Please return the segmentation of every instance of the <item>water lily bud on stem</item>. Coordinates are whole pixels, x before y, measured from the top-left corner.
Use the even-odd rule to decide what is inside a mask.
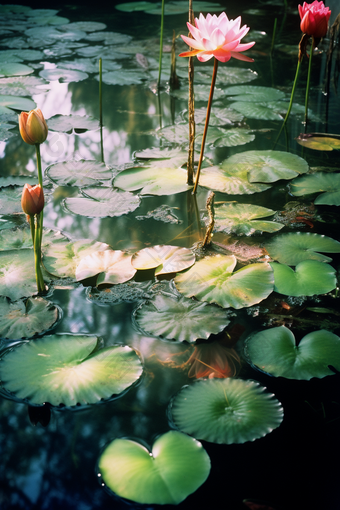
[[[19,128],[21,136],[25,142],[31,145],[41,144],[46,140],[48,132],[47,124],[41,110],[37,108],[38,109],[32,110],[28,113],[23,111],[19,116]]]
[[[30,217],[40,213],[44,207],[44,196],[42,187],[39,185],[32,186],[26,183],[23,189],[21,202],[22,210]]]
[[[325,7],[324,2],[315,0],[310,5],[304,2],[302,6],[298,4],[298,8],[301,20],[300,27],[302,32],[315,39],[319,39],[325,36],[327,32],[328,28],[328,24],[331,13],[328,7]]]

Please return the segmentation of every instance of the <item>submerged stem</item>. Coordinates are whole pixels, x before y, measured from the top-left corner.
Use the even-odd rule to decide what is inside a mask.
[[[308,72],[306,88],[305,103],[305,119],[304,117],[305,125],[305,133],[307,128],[308,112],[308,105],[309,97],[310,81],[311,71],[312,59],[315,42],[314,36],[312,36],[312,43],[309,57],[309,61]]]
[[[196,193],[197,187],[198,185],[201,166],[203,159],[205,144],[206,138],[209,122],[210,116],[213,97],[214,89],[217,75],[218,65],[218,60],[214,57],[214,65],[211,86],[208,103],[207,110],[205,125],[202,140],[201,148],[200,157],[198,165],[193,193]]]
[[[42,213],[35,215],[34,219],[35,225],[34,246],[35,268],[36,279],[37,287],[38,292],[42,292],[45,291],[45,286],[42,274],[41,267],[41,229],[42,225],[41,218]]]
[[[100,135],[101,155],[101,160],[103,164],[104,162],[103,139],[103,135],[102,128],[103,130],[102,110],[102,60],[103,59],[99,58],[99,110],[100,130]]]
[[[165,0],[162,0],[162,5],[161,20],[161,24],[160,43],[159,64],[159,72],[157,85],[157,89],[159,89],[160,85],[161,78],[162,64],[163,41],[163,36],[164,16],[164,10]]]

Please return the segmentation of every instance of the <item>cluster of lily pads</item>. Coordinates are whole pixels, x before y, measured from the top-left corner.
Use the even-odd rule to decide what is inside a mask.
[[[303,231],[274,234],[287,226],[277,220],[277,210],[236,200],[238,196],[264,193],[276,183],[297,197],[315,198],[314,205],[339,205],[339,173],[311,169],[305,159],[289,152],[270,150],[250,150],[236,153],[215,165],[207,158],[200,179],[200,192],[214,191],[220,194],[215,209],[215,234],[221,233],[236,242],[256,235],[262,239],[257,256],[241,258],[230,242],[218,247],[214,242],[206,248],[158,244],[138,250],[118,250],[99,240],[75,239],[51,229],[44,229],[42,246],[44,278],[49,290],[48,298],[36,295],[33,248],[29,228],[25,225],[20,203],[22,186],[27,177],[0,178],[0,331],[1,343],[0,378],[5,396],[37,407],[46,403],[56,408],[98,404],[123,395],[142,380],[144,360],[141,355],[128,345],[105,346],[105,341],[94,335],[50,334],[62,316],[62,310],[52,302],[54,287],[61,282],[86,286],[88,298],[95,304],[115,302],[119,299],[136,303],[131,320],[140,333],[167,341],[194,343],[225,331],[237,311],[264,303],[274,294],[283,300],[327,295],[337,289],[336,271],[326,253],[340,253],[340,243],[331,237]],[[168,404],[171,430],[158,438],[151,449],[132,440],[117,438],[101,453],[98,464],[104,483],[121,497],[147,504],[178,504],[205,481],[210,471],[210,459],[199,440],[228,444],[250,441],[260,438],[279,426],[283,418],[283,409],[277,398],[257,382],[240,378],[200,380],[183,387]],[[149,41],[139,42],[128,35],[106,31],[105,24],[94,22],[70,22],[52,10],[37,10],[16,6],[0,6],[8,32],[2,31],[2,46],[8,48],[0,51],[0,108],[5,120],[1,127],[2,141],[16,136],[16,111],[32,109],[36,106],[31,96],[49,88],[49,81],[76,82],[97,74],[97,58],[103,58],[103,81],[108,85],[148,84],[157,74],[158,62],[151,58],[127,59],[149,47]],[[167,145],[138,152],[127,169],[114,168],[93,160],[61,161],[50,165],[45,172],[47,199],[60,186],[77,188],[77,195],[63,199],[63,208],[71,214],[91,218],[112,218],[135,214],[149,196],[173,196],[180,193],[191,193],[186,174],[188,135],[186,112],[182,112],[172,125],[159,129],[155,135]],[[252,70],[224,66],[219,72],[207,143],[210,148],[239,146],[252,142],[261,131],[249,128],[246,119],[281,120],[288,107],[288,96],[284,91],[268,87],[235,84],[250,82],[258,77]],[[286,326],[267,328],[250,336],[245,341],[244,357],[254,367],[273,376],[294,379],[320,378],[335,373],[328,366],[340,371],[340,338],[331,331],[321,330],[310,332],[299,341]],[[75,134],[98,129],[100,122],[90,117],[56,115],[46,120],[50,131]],[[203,66],[195,75],[195,96],[197,103],[208,98],[209,75]],[[150,14],[160,14],[160,6],[147,2],[118,5],[121,11],[130,12],[143,9]],[[196,112],[197,137],[201,136],[205,113],[198,105]],[[167,2],[167,15],[183,9],[183,2]],[[188,94],[184,86],[171,94],[180,100]],[[183,81],[187,78],[183,63],[177,72]],[[42,70],[41,62],[47,60],[55,65]],[[12,228],[18,217],[22,218],[22,227]],[[15,27],[7,22],[16,11]],[[295,114],[304,113],[304,109],[294,105]],[[159,285],[164,278],[172,280],[166,286]],[[43,38],[45,50],[39,49]]]

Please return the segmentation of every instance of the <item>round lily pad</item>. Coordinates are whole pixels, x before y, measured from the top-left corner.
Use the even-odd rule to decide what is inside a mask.
[[[5,353],[0,360],[0,377],[3,387],[17,398],[26,399],[32,404],[41,404],[48,402],[52,405],[74,406],[78,404],[93,404],[123,392],[140,378],[142,371],[142,364],[135,351],[127,346],[113,346],[102,349],[98,349],[98,338],[93,336],[63,334],[61,335],[50,335],[19,345]]]
[[[158,245],[146,248],[145,248],[135,253],[132,257],[132,266],[137,270],[155,269],[155,275],[159,275],[173,273],[185,270],[195,263],[195,256],[193,252],[186,248],[168,245]]]
[[[0,251],[14,250],[17,249],[33,248],[32,238],[30,229],[28,223],[22,228],[16,228],[2,232],[0,234]],[[52,243],[64,241],[68,241],[67,237],[62,234],[58,231],[55,231],[51,229],[47,229],[43,228],[42,246],[45,247]]]
[[[90,277],[98,275],[96,283],[96,287],[103,284],[118,284],[123,283],[131,279],[135,275],[136,271],[131,264],[131,255],[119,250],[109,250],[95,252],[81,259],[76,268],[76,277],[77,281],[80,281]]]
[[[120,216],[133,211],[139,207],[141,198],[129,192],[125,192],[109,187],[103,187],[97,186],[82,190],[84,197],[69,197],[64,200],[64,204],[67,209],[73,213],[89,217],[111,217]]]
[[[331,262],[333,259],[320,253],[340,253],[340,243],[332,238],[322,235],[317,234],[296,232],[297,233],[290,233],[277,236],[265,245],[265,248],[273,259],[283,264],[294,266],[305,260],[316,260],[322,262]]]
[[[52,131],[63,132],[71,134],[74,129],[74,133],[83,133],[89,130],[95,130],[99,129],[99,121],[93,117],[76,115],[56,115],[48,119],[48,128]],[[79,163],[83,163],[89,165],[94,165],[95,161],[88,161],[80,160],[82,161],[77,161],[61,163],[63,165],[69,164],[73,170],[72,164]]]
[[[99,459],[98,466],[104,482],[109,488],[119,496],[143,504],[166,504],[177,505],[204,483],[210,473],[210,458],[199,442],[177,431],[170,431],[157,438],[151,451],[141,444],[131,440],[118,438],[111,442],[104,450]]]
[[[274,262],[270,264],[274,272],[274,279],[275,283],[274,290],[279,293],[292,296],[310,296],[316,294],[324,294],[329,292],[336,288],[337,281],[336,276],[336,272],[334,268],[328,264],[314,260],[305,260],[296,265],[295,271],[287,265]]]
[[[13,340],[25,338],[29,338],[42,333],[50,329],[58,320],[60,313],[59,308],[51,302],[40,297],[30,298],[12,303],[8,298],[0,296],[0,337],[3,338]]]
[[[58,68],[54,68],[52,69],[45,69],[40,71],[39,75],[43,78],[49,81],[58,81],[61,83],[65,83],[78,82],[84,80],[88,78],[88,74],[80,71],[74,70],[70,70]]]
[[[178,429],[196,438],[216,443],[224,443],[229,444],[253,441],[266,435],[281,424],[283,417],[283,410],[281,404],[272,394],[267,392],[265,387],[254,381],[229,378],[224,379],[216,379],[200,380],[189,386],[183,387],[173,400],[170,408],[172,420]]]
[[[263,102],[278,101],[285,98],[285,93],[280,90],[269,87],[258,86],[250,85],[237,86],[229,87],[225,89],[225,94],[229,96],[235,96],[231,98],[232,100],[252,102]]]
[[[225,161],[220,164],[221,165],[202,169],[199,182],[201,186],[232,195],[251,194],[263,191],[271,187],[270,185],[259,183],[251,183],[248,179],[248,169],[246,165],[238,164],[229,164],[230,157]]]
[[[114,180],[114,186],[127,191],[141,190],[140,194],[144,195],[148,194],[157,195],[169,195],[186,191],[191,188],[187,184],[187,175],[186,171],[180,168],[174,168],[169,164],[168,168],[163,166],[157,167],[137,167],[122,171]]]
[[[216,334],[222,331],[229,323],[228,315],[226,311],[216,306],[211,305],[182,297],[177,299],[166,296],[160,294],[138,307],[134,314],[134,317],[139,327],[150,334],[180,341],[192,342],[199,338],[206,339],[212,334]]]
[[[25,97],[17,97],[9,95],[0,95],[0,107],[4,107],[8,109],[11,109],[21,111],[28,111],[32,110],[36,108],[36,103],[32,100]]]
[[[22,76],[30,74],[34,72],[34,69],[26,65],[19,63],[0,63],[0,77],[15,76]]]
[[[285,225],[272,221],[261,220],[257,219],[272,215],[276,212],[267,208],[250,204],[240,204],[233,202],[229,202],[215,208],[215,222],[214,229],[217,231],[223,231],[228,233],[233,232],[239,235],[241,234],[250,235],[257,231],[274,232],[280,230]]]
[[[314,150],[325,151],[340,150],[340,136],[336,135],[320,133],[304,134],[304,133],[299,135],[296,139],[297,143],[303,146]]]
[[[205,258],[197,262],[194,266],[184,273],[177,275],[174,281],[178,291],[188,297],[194,296],[197,299],[211,303],[215,303],[224,308],[232,307],[237,309],[251,306],[262,301],[273,291],[274,285],[274,278],[272,270],[269,264],[265,263],[257,263],[248,265],[233,273],[237,260],[235,256],[213,255]]]
[[[327,366],[331,365],[340,371],[340,339],[337,335],[325,330],[314,331],[305,336],[297,343],[292,331],[284,326],[280,326],[259,332],[249,337],[246,341],[245,352],[248,359],[253,365],[262,371],[277,377],[281,376],[290,379],[308,380],[314,377],[318,378],[322,378],[329,375],[334,375],[334,372]]]
[[[318,172],[314,174],[301,176],[293,180],[290,184],[291,193],[295,196],[301,196],[313,193],[323,192],[313,202],[318,205],[340,205],[340,173]]]
[[[107,167],[104,163],[92,160],[81,160],[77,161],[69,161],[57,163],[49,166],[46,170],[46,174],[50,180],[60,186],[85,186],[99,184],[103,181],[106,181],[112,179],[113,174],[111,169]],[[71,123],[66,123],[66,127],[70,127]]]

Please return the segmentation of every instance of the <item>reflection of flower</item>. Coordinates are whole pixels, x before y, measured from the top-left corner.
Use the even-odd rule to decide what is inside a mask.
[[[44,117],[40,109],[36,108],[38,109],[32,110],[28,113],[23,111],[19,116],[19,127],[20,133],[22,137],[25,142],[31,145],[41,144],[46,140],[48,132],[48,128]]]
[[[44,206],[44,198],[43,189],[38,185],[32,186],[28,184],[25,184],[22,194],[21,203],[22,209],[27,215],[32,216],[38,214],[43,210]]]
[[[189,23],[187,23],[188,28],[194,39],[181,35],[182,39],[195,50],[179,54],[183,57],[197,55],[198,60],[204,62],[214,57],[221,62],[225,62],[229,61],[231,57],[238,59],[253,62],[251,58],[245,56],[240,52],[245,51],[252,47],[255,43],[240,44],[240,40],[246,35],[250,28],[245,25],[240,29],[241,17],[230,21],[224,12],[218,16],[209,14],[208,13],[206,19],[201,13],[199,18],[195,18],[195,27]]]
[[[215,378],[224,378],[236,376],[240,368],[240,358],[235,349],[227,346],[221,341],[216,340],[212,342],[203,342],[196,345],[195,348],[188,361],[191,366],[188,375],[190,377],[200,378],[204,377]]]
[[[328,23],[331,13],[328,7],[325,7],[324,2],[315,0],[310,4],[304,2],[302,6],[298,4],[298,8],[301,20],[300,27],[302,32],[317,39],[319,39],[325,36],[327,32],[328,27]]]

